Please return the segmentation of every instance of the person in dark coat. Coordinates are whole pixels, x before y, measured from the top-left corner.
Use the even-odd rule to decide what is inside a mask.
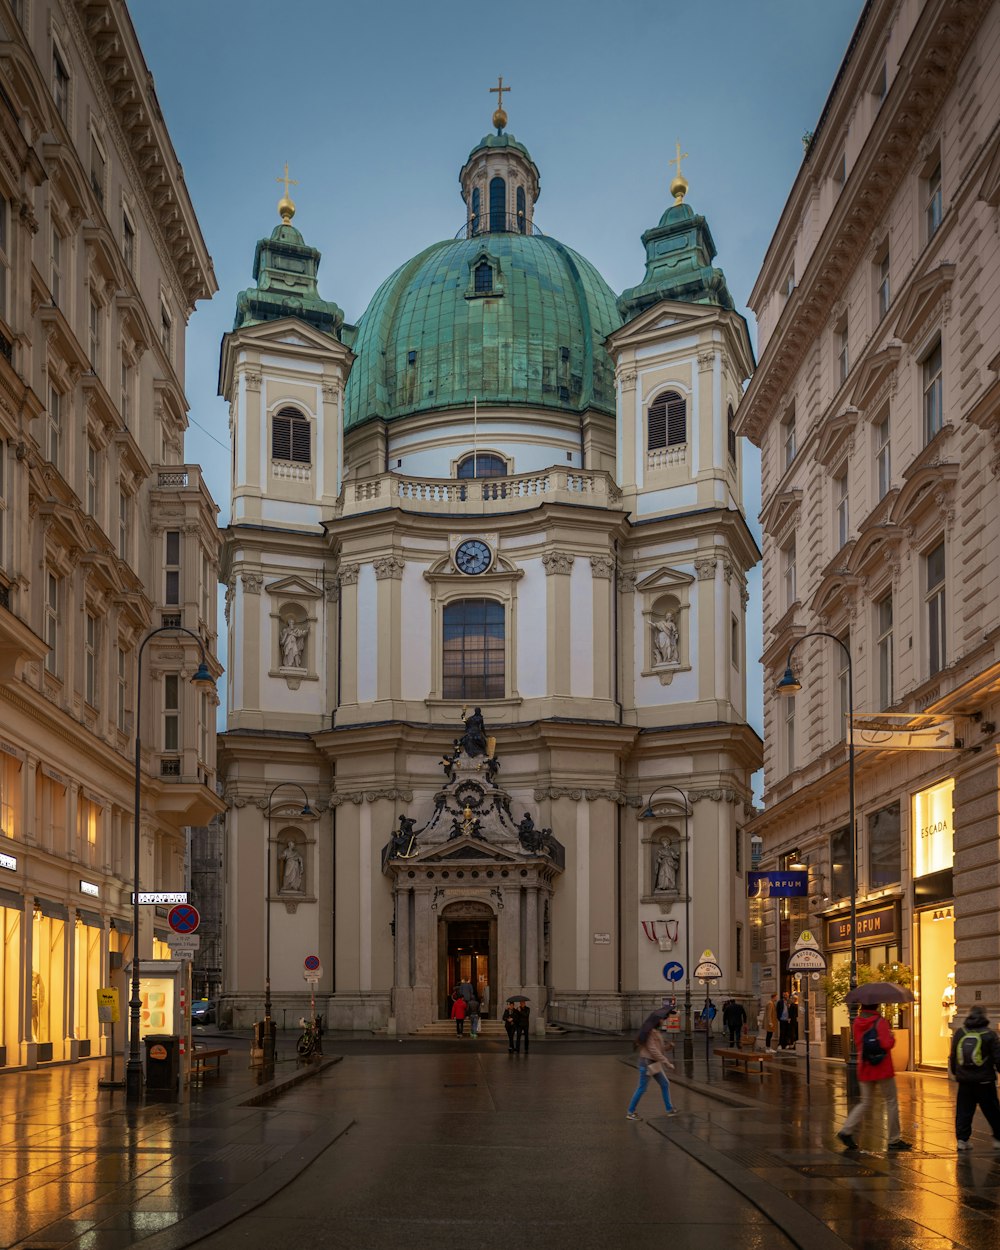
[[[516,1016],[517,1015],[514,1003],[507,1003],[502,1016],[502,1022],[508,1037],[508,1052],[514,1052],[514,1043]]]
[[[779,1049],[783,1050],[787,1049],[792,1045],[791,1020],[789,996],[785,991],[776,1005],[779,1028]]]
[[[735,1000],[730,999],[723,1006],[722,1016],[724,1027],[728,1033],[730,1046],[740,1049],[743,1029],[747,1019],[746,1012],[743,1006]]]
[[[525,1054],[528,1054],[530,1032],[529,1028],[530,1016],[530,1008],[526,1002],[516,1003],[514,1026],[514,1053],[519,1053],[522,1040]]]
[[[997,1093],[997,1072],[1000,1067],[1000,1036],[989,1025],[989,1021],[980,1007],[974,1007],[967,1016],[963,1026],[954,1032],[948,1068],[958,1083],[955,1125],[957,1147],[959,1151],[973,1149],[970,1139],[973,1120],[977,1106],[981,1109],[992,1131],[994,1148],[1000,1150],[1000,1104]]]

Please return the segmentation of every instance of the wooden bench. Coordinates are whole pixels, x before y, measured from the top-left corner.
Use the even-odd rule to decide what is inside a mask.
[[[716,1048],[713,1053],[720,1058],[724,1071],[728,1060],[735,1065],[742,1063],[745,1071],[749,1075],[749,1063],[757,1063],[759,1072],[762,1076],[765,1062],[771,1061],[775,1056],[762,1051],[756,1051],[750,1048],[745,1049],[725,1048]]]
[[[202,1079],[207,1072],[214,1072],[217,1076],[220,1072],[220,1066],[221,1058],[229,1053],[228,1048],[211,1048],[197,1046],[193,1048],[191,1059],[191,1080]],[[214,1060],[214,1065],[207,1064],[209,1060]]]

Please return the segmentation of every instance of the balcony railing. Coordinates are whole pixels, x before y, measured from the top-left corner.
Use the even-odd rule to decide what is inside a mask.
[[[537,507],[543,502],[562,503],[580,506],[609,506],[621,501],[622,493],[607,472],[553,468],[539,473],[475,479],[435,479],[386,474],[347,482],[338,507],[338,515],[350,515],[394,507],[407,511],[429,513],[480,514],[522,511]]]
[[[468,220],[459,230],[454,237],[458,239],[469,239],[493,233],[506,233],[540,236],[544,233],[535,226],[533,222],[526,219],[523,214],[508,214],[504,212],[491,212],[487,209],[474,217],[470,214]]]

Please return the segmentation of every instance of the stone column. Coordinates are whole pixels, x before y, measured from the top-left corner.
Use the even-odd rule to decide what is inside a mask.
[[[980,1005],[991,1020],[995,1020],[1000,1007],[997,971],[1000,966],[1000,747],[995,743],[961,759],[955,766],[954,817],[954,866],[956,979],[961,1001],[960,1018],[964,1011]]]
[[[410,952],[411,937],[409,915],[409,902],[410,890],[396,887],[395,894],[395,959],[394,988],[397,992],[400,988],[409,986]]]
[[[524,926],[526,985],[536,985],[541,983],[538,935],[538,887],[533,885],[528,887],[525,893],[525,922]]]

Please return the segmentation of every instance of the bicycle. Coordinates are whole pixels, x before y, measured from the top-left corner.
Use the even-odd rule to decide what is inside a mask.
[[[305,1061],[321,1054],[321,1029],[319,1016],[311,1019],[300,1018],[299,1023],[303,1030],[296,1043],[296,1050],[299,1058]]]

